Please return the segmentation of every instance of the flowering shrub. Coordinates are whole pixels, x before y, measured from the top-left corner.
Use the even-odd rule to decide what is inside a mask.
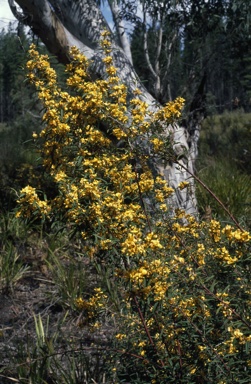
[[[43,119],[44,126],[39,136],[33,134],[40,146],[44,170],[54,182],[57,193],[47,200],[42,193],[29,186],[20,191],[18,217],[37,217],[67,222],[69,227],[81,236],[84,251],[95,263],[100,273],[109,276],[106,293],[97,288],[93,296],[86,300],[79,298],[74,302],[79,311],[83,311],[88,321],[97,320],[98,315],[108,299],[113,303],[116,290],[116,315],[117,333],[112,342],[119,356],[119,362],[116,366],[116,382],[145,383],[246,383],[250,382],[251,366],[250,352],[251,338],[250,308],[251,298],[250,269],[250,236],[248,232],[229,225],[223,226],[215,220],[200,223],[180,209],[174,216],[169,215],[168,199],[174,191],[168,186],[163,178],[152,170],[151,165],[159,154],[168,161],[172,148],[172,137],[166,137],[165,126],[178,120],[184,100],[179,98],[153,113],[136,92],[135,97],[128,101],[127,88],[120,83],[110,56],[110,44],[108,35],[105,31],[101,45],[106,55],[104,59],[108,79],[92,81],[88,71],[88,60],[75,48],[71,49],[71,63],[66,67],[68,91],[60,90],[54,70],[50,66],[47,56],[41,55],[31,45],[30,58],[27,64],[29,80],[37,87],[38,96],[45,108]],[[189,186],[188,181],[178,185],[181,190]]]

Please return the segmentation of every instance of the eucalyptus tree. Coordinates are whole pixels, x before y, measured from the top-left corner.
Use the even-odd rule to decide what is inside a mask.
[[[248,100],[248,84],[248,60],[250,53],[251,26],[250,21],[250,5],[242,0],[225,1],[213,0],[204,1],[200,0],[167,0],[163,1],[141,0],[144,9],[143,16],[138,19],[132,34],[132,49],[134,65],[142,80],[153,95],[162,102],[170,100],[178,95],[185,97],[187,107],[191,106],[190,111],[194,109],[194,100],[204,84],[204,92],[210,93],[214,98],[219,111],[231,106],[231,100],[236,97]],[[205,78],[207,79],[205,88]]]
[[[14,15],[30,27],[35,34],[39,36],[52,54],[56,55],[59,61],[65,64],[70,61],[69,49],[72,45],[80,49],[91,62],[90,70],[94,78],[99,77],[105,77],[105,69],[99,43],[102,32],[106,29],[110,30],[109,26],[101,11],[98,3],[93,0],[80,0],[73,2],[69,0],[9,0],[9,4]],[[146,25],[150,16],[158,32],[158,43],[155,63],[151,65],[147,44],[148,26],[144,30],[144,50],[150,70],[155,81],[153,94],[146,90],[139,78],[132,63],[130,45],[124,29],[124,14],[119,7],[126,3],[111,0],[109,4],[115,21],[116,33],[111,32],[113,61],[118,70],[119,79],[127,86],[129,98],[137,87],[142,93],[141,98],[147,103],[152,110],[157,110],[160,106],[158,98],[161,89],[160,66],[160,58],[164,44],[167,55],[167,60],[165,72],[168,73],[170,66],[170,54],[180,27],[179,21],[176,22],[176,29],[172,31],[171,40],[164,41],[162,32],[166,18],[166,14],[173,17],[177,17],[177,6],[186,7],[186,2],[170,1],[159,2],[157,1],[141,2],[141,14]],[[171,161],[165,161],[158,159],[154,166],[156,170],[161,172],[170,186],[174,187],[176,192],[171,203],[174,207],[184,208],[188,212],[196,212],[196,202],[193,179],[191,177],[194,171],[194,162],[197,152],[197,146],[199,127],[186,127],[176,125],[166,127],[167,134],[172,136],[174,154]],[[180,182],[190,179],[190,188],[182,191],[177,188]],[[179,165],[177,165],[177,158],[179,158]]]

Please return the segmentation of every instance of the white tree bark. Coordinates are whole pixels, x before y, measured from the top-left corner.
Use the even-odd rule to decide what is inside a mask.
[[[110,8],[112,13],[115,26],[120,45],[131,64],[133,65],[133,63],[130,44],[126,33],[126,30],[123,19],[122,20],[120,13],[120,9],[117,0],[110,0],[109,3]]]
[[[147,12],[144,1],[143,4],[143,15],[144,31],[143,38],[144,52],[145,58],[148,68],[150,71],[154,79],[154,90],[155,96],[158,96],[160,92],[160,79],[158,69],[158,60],[156,60],[155,65],[155,69],[152,65],[149,54],[148,45],[148,40],[147,21]]]
[[[47,47],[49,51],[57,56],[60,62],[65,63],[69,62],[69,48],[74,45],[80,49],[85,55],[89,59],[93,61],[92,71],[99,76],[105,77],[105,69],[102,59],[102,53],[99,47],[102,32],[109,27],[100,10],[94,0],[80,0],[76,1],[66,0],[9,0],[9,4],[16,18],[22,18],[41,39]],[[186,158],[183,158],[179,161],[190,171],[188,172],[175,163],[165,165],[160,162],[155,166],[176,192],[172,200],[172,208],[181,208],[185,209],[187,213],[196,214],[196,201],[194,187],[194,182],[189,172],[193,172],[195,155],[197,148],[197,138],[188,137],[188,133],[183,127],[173,127],[167,126],[167,131],[173,135],[175,146],[175,151],[178,155],[186,149],[187,154]],[[157,110],[160,106],[141,83],[130,61],[120,46],[118,46],[114,40],[112,43],[112,53],[114,64],[118,70],[118,75],[123,83],[127,85],[129,97],[137,87],[142,93],[141,98],[146,102],[152,110]],[[181,191],[177,188],[179,183],[187,180],[190,182],[191,187]],[[15,8],[17,3],[21,9],[22,13]]]

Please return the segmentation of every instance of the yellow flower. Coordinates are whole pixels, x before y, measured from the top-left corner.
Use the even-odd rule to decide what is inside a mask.
[[[210,225],[209,233],[210,233],[212,237],[215,242],[219,242],[221,238],[221,233],[220,224],[219,222],[215,220],[211,220]]]
[[[231,225],[227,225],[224,229],[223,227],[222,233],[225,234],[230,241],[235,241],[242,243],[249,242],[251,239],[249,232],[238,229],[234,230]]]
[[[189,186],[189,182],[185,181],[181,182],[180,182],[178,186],[179,189],[182,190],[188,187]]]
[[[106,37],[110,36],[110,32],[107,30],[105,30],[101,33],[101,37]]]
[[[119,334],[115,335],[116,339],[118,340],[122,340],[126,338],[127,336],[125,334],[117,333]]]
[[[101,60],[106,64],[111,64],[113,60],[111,56],[107,56]]]
[[[150,140],[152,143],[154,147],[154,149],[156,152],[161,150],[162,149],[164,144],[163,140],[162,140],[158,138],[154,138]]]
[[[126,138],[127,136],[127,134],[120,128],[114,128],[112,132],[116,137],[119,141],[122,138]]]

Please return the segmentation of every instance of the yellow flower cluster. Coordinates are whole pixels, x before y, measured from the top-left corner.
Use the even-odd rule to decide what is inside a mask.
[[[29,218],[33,216],[36,216],[42,218],[48,215],[49,215],[51,208],[47,203],[47,201],[43,200],[40,199],[37,194],[35,188],[31,187],[32,186],[27,186],[20,191],[20,197],[17,202],[22,206],[22,211],[17,211],[16,216],[16,217],[20,217],[22,213],[22,215]]]
[[[156,138],[151,139],[151,141],[154,147],[154,151],[156,152],[160,151],[163,147],[163,140],[160,139],[156,137]]]
[[[121,252],[124,256],[144,255],[150,250],[156,250],[162,246],[157,238],[144,237],[144,232],[148,225],[145,219],[147,213],[142,211],[140,199],[145,199],[147,195],[159,202],[165,211],[167,199],[174,192],[160,176],[154,178],[148,164],[148,156],[142,152],[140,156],[136,143],[132,149],[131,140],[136,136],[143,135],[152,129],[155,120],[151,116],[151,125],[146,115],[151,115],[146,104],[138,98],[133,98],[127,106],[127,88],[116,78],[110,53],[111,47],[108,32],[104,32],[101,44],[106,56],[103,60],[106,67],[107,79],[92,81],[88,73],[88,60],[74,47],[70,51],[71,63],[65,68],[68,75],[67,84],[73,92],[62,91],[57,83],[55,73],[50,68],[47,56],[39,55],[33,44],[29,52],[30,58],[27,64],[29,72],[28,77],[38,90],[38,95],[45,107],[43,119],[45,126],[39,135],[43,142],[41,152],[44,167],[57,185],[59,193],[57,197],[49,201],[40,201],[37,195],[33,195],[33,201],[26,199],[26,206],[30,203],[39,207],[43,214],[59,211],[77,226],[89,228],[89,234],[95,234],[95,239],[100,239],[97,249],[108,249],[120,244]],[[170,107],[170,116],[177,112],[180,101],[165,107],[165,116]],[[114,146],[112,137],[125,142],[122,150]],[[18,215],[26,216],[25,205],[22,197]],[[135,157],[139,158],[140,174],[132,164]],[[81,231],[84,240],[89,236],[85,229]],[[100,128],[101,122],[107,129],[107,134]],[[130,125],[128,118],[129,114],[131,118]],[[152,141],[156,143],[156,138]]]
[[[63,91],[57,84],[55,72],[51,69],[47,57],[39,54],[32,45],[28,62],[29,78],[37,88],[39,97],[44,107],[43,128],[38,138],[42,143],[41,154],[44,168],[56,186],[57,195],[48,201],[32,187],[28,186],[20,192],[18,217],[52,217],[67,221],[74,230],[80,234],[83,251],[98,264],[101,270],[113,271],[112,277],[122,289],[118,297],[122,297],[121,323],[125,329],[120,329],[115,338],[117,342],[129,342],[128,335],[133,338],[132,345],[147,362],[154,358],[154,366],[166,367],[172,360],[174,366],[182,366],[184,374],[196,376],[199,371],[194,365],[194,360],[204,369],[213,372],[216,368],[209,366],[221,357],[227,360],[229,353],[237,353],[250,338],[247,329],[251,316],[249,306],[237,312],[239,298],[251,304],[251,287],[248,279],[243,277],[250,272],[248,253],[250,234],[228,225],[223,228],[217,220],[201,224],[181,210],[176,210],[176,217],[167,217],[168,200],[174,192],[160,175],[155,175],[150,168],[151,154],[144,150],[144,141],[148,143],[153,155],[166,152],[168,139],[164,137],[165,127],[179,117],[184,100],[180,98],[154,113],[148,110],[147,104],[140,99],[140,92],[136,91],[133,99],[128,102],[127,88],[120,83],[113,65],[111,44],[108,33],[104,32],[101,45],[105,55],[103,60],[107,77],[93,82],[88,73],[88,60],[75,48],[71,49],[71,63],[66,67],[68,91]],[[78,298],[75,302],[76,308],[83,312],[88,321],[93,321],[106,304],[107,297],[97,288],[90,299]],[[178,185],[179,190],[190,187],[186,180]]]
[[[189,186],[189,182],[185,181],[184,181],[180,183],[179,183],[178,187],[181,191],[182,190],[188,187]]]
[[[77,309],[84,312],[84,314],[88,321],[92,321],[95,320],[100,310],[104,309],[106,305],[107,297],[104,293],[101,288],[94,288],[94,292],[96,293],[87,300],[84,300],[84,299],[80,297],[75,300],[75,305]]]
[[[228,239],[228,240],[232,241],[236,241],[242,243],[249,242],[251,239],[250,233],[246,231],[242,231],[239,229],[234,229],[232,226],[228,225],[222,230],[223,235],[224,233]]]
[[[210,233],[212,237],[215,242],[219,242],[221,239],[221,233],[220,224],[219,222],[215,220],[211,220],[210,225],[209,233]]]
[[[154,118],[157,121],[175,121],[180,117],[182,108],[183,108],[185,100],[183,98],[179,97],[174,101],[176,102],[169,102],[161,109],[155,113]]]
[[[224,342],[224,347],[226,347],[229,354],[234,354],[238,352],[242,345],[244,345],[251,342],[251,334],[246,335],[239,329],[234,328],[231,326],[229,326],[227,330],[231,337]]]
[[[127,338],[127,335],[118,333],[115,337],[116,337],[117,340],[122,340]]]
[[[149,295],[153,295],[154,301],[159,301],[164,299],[166,295],[168,288],[170,284],[169,277],[170,270],[167,263],[159,259],[157,259],[147,262],[145,260],[139,268],[130,270],[125,272],[124,277],[129,281],[132,286],[133,292],[137,292],[141,295],[143,295],[146,299]]]

